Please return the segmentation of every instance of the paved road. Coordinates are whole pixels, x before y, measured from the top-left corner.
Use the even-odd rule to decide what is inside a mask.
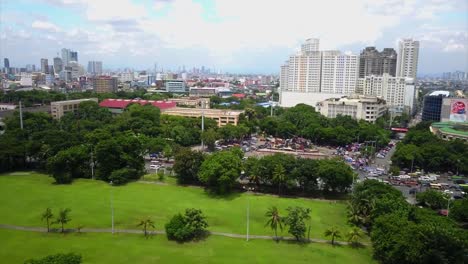
[[[0,229],[17,230],[21,231],[40,232],[47,232],[47,229],[43,227],[30,227],[11,225],[4,224],[0,224]],[[112,229],[100,228],[82,228],[79,232],[86,233],[112,233]],[[217,232],[210,232],[210,235],[214,235],[227,237],[234,238],[240,238],[245,239],[247,235],[227,233]],[[114,233],[140,234],[142,234],[142,230],[130,229],[115,229]],[[276,238],[272,236],[258,235],[249,235],[249,239],[258,239],[271,240]],[[330,243],[330,241],[328,240],[314,238],[310,238],[310,242],[321,243]],[[165,231],[155,230],[148,232],[151,234],[165,234]],[[291,237],[280,237],[281,240],[295,240],[295,238]],[[348,245],[348,242],[340,241],[335,241],[336,244],[344,245]],[[77,232],[77,229],[66,229],[66,232]],[[370,245],[367,243],[360,243],[364,245]],[[58,229],[54,229],[55,232],[58,232]]]

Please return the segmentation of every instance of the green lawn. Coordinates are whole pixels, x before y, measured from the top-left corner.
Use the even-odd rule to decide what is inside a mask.
[[[0,258],[2,262],[11,264],[22,263],[27,259],[43,257],[50,254],[74,252],[83,255],[83,263],[215,263],[301,263],[334,263],[339,264],[343,263],[350,264],[377,263],[371,259],[371,252],[369,248],[355,249],[346,246],[333,247],[328,244],[313,244],[301,245],[285,242],[276,243],[268,240],[254,240],[247,242],[241,239],[213,236],[202,242],[181,244],[167,241],[166,237],[159,235],[146,240],[142,235],[118,234],[114,235],[108,234],[69,234],[65,235],[5,230],[0,230],[0,240],[3,244],[0,248]]]
[[[200,188],[169,185],[161,185],[135,182],[121,187],[113,187],[101,181],[85,180],[76,180],[70,185],[54,185],[51,177],[34,173],[13,173],[0,176],[0,209],[2,213],[1,224],[32,226],[45,226],[39,217],[46,207],[52,207],[55,214],[61,208],[70,207],[72,220],[68,227],[73,228],[80,225],[90,228],[110,228],[111,222],[110,198],[112,194],[115,211],[115,220],[116,228],[124,228],[135,229],[139,219],[149,216],[155,221],[156,229],[163,230],[165,224],[171,216],[188,208],[192,207],[201,209],[207,216],[211,231],[245,234],[246,230],[246,209],[249,200],[250,206],[250,233],[260,235],[273,235],[272,231],[264,226],[266,221],[264,214],[268,207],[276,205],[285,216],[287,206],[301,206],[311,208],[312,224],[311,237],[318,238],[324,238],[323,234],[325,229],[335,225],[344,233],[351,229],[346,223],[346,213],[345,204],[340,202],[313,200],[298,198],[279,198],[269,195],[235,194],[228,197],[213,197]],[[286,229],[282,234],[287,235]]]

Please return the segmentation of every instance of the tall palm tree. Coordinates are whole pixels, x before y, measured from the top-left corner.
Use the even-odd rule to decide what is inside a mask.
[[[66,209],[61,209],[59,212],[59,214],[55,221],[52,223],[56,223],[61,224],[61,232],[64,233],[64,225],[68,223],[68,222],[72,220],[69,218],[69,214],[71,210],[68,208],[64,208]]]
[[[143,228],[144,235],[147,239],[148,233],[147,229],[150,227],[155,228],[154,223],[150,218],[146,218],[146,219],[141,220],[139,224],[136,226],[142,226]]]
[[[348,203],[348,222],[349,222],[355,225],[359,225],[362,224],[362,219],[358,206],[357,206],[353,203]]]
[[[359,239],[363,236],[363,232],[360,228],[356,227],[354,227],[348,232],[347,236],[348,238],[348,242],[350,242],[352,246],[358,245],[359,241]]]
[[[334,226],[329,229],[326,230],[325,233],[324,233],[326,237],[331,237],[331,241],[332,245],[335,245],[335,239],[341,237],[341,235],[340,231]]]
[[[51,225],[50,221],[53,217],[53,214],[51,208],[46,208],[46,209],[43,213],[41,217],[42,222],[43,221],[45,220],[47,224],[47,232],[50,232],[50,223]]]
[[[273,181],[278,184],[278,195],[280,195],[281,190],[281,186],[286,180],[285,170],[283,166],[280,164],[279,164],[275,166],[273,173]]]
[[[275,231],[275,239],[278,240],[277,231],[278,227],[279,227],[281,231],[283,228],[283,220],[279,213],[279,211],[277,207],[275,206],[273,206],[269,208],[266,213],[265,216],[268,217],[268,220],[265,226],[270,226],[271,229]]]

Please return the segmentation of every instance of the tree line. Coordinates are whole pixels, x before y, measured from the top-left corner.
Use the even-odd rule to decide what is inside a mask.
[[[468,174],[468,144],[460,139],[445,141],[432,134],[429,129],[430,123],[422,122],[410,130],[402,141],[397,144],[396,150],[392,158],[392,163],[400,169],[412,169],[420,168],[427,172],[445,172],[450,171],[453,173]]]
[[[448,263],[461,264],[468,262],[468,233],[466,229],[462,229],[452,218],[441,216],[432,210],[408,204],[400,191],[386,184],[373,180],[367,180],[356,185],[348,206],[348,221],[370,233],[375,258],[384,264],[409,263]]]
[[[315,160],[303,158],[297,158],[291,155],[283,154],[277,154],[261,157],[249,157],[245,159],[242,152],[239,148],[217,152],[208,155],[186,148],[178,151],[175,156],[175,163],[173,169],[180,184],[196,184],[203,185],[218,193],[227,193],[239,186],[239,180],[246,180],[250,186],[254,187],[256,191],[260,191],[280,194],[291,194],[314,195],[321,193],[346,193],[353,181],[354,173],[350,167],[342,161],[338,159]]]

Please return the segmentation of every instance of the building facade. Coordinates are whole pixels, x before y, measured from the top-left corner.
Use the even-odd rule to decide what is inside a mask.
[[[399,42],[399,47],[397,59],[397,63],[396,76],[399,77],[406,77],[416,79],[417,75],[417,71],[419,52],[419,42],[412,39],[404,39]]]
[[[42,58],[41,61],[41,72],[45,74],[48,74],[49,72],[49,70],[48,59]]]
[[[382,76],[367,76],[364,78],[359,78],[356,88],[356,93],[368,96],[375,96],[383,98],[386,102],[388,107],[395,112],[405,112],[412,113],[415,109],[415,87],[413,78],[392,77],[387,74],[383,74]]]
[[[75,112],[79,109],[79,105],[81,102],[90,101],[98,102],[98,98],[89,98],[85,99],[81,99],[73,100],[61,101],[51,102],[51,114],[54,119],[59,119],[69,112]]]
[[[175,108],[170,108],[162,110],[162,114],[177,116],[189,117],[196,118],[200,118],[203,116],[214,120],[217,122],[218,128],[229,124],[233,125],[237,125],[239,121],[239,117],[244,111],[227,110],[217,109],[188,108],[181,108],[177,107]]]
[[[442,102],[441,115],[441,122],[468,122],[468,115],[467,111],[468,105],[468,98],[450,97],[446,97],[448,98],[443,98]]]
[[[359,78],[363,78],[367,76],[373,75],[380,76],[386,73],[394,77],[396,74],[396,70],[397,54],[395,50],[391,48],[385,48],[381,53],[374,47],[367,47],[361,52],[360,56],[359,73]]]
[[[328,99],[321,102],[317,105],[321,114],[329,118],[335,118],[339,115],[345,116],[349,116],[354,119],[359,120],[364,120],[373,123],[380,117],[384,115],[387,110],[386,104],[385,100],[377,97],[371,96],[350,96],[352,97],[332,98]]]
[[[99,77],[95,77],[93,80],[93,87],[95,92],[98,93],[108,93],[117,91],[117,89],[118,81],[116,77],[100,76]]]
[[[423,102],[422,117],[422,121],[433,121],[440,122],[441,120],[441,116],[442,104],[444,97],[449,97],[450,93],[446,91],[435,91],[428,95],[424,96]]]
[[[185,83],[183,80],[170,80],[172,81],[167,81],[165,82],[166,92],[175,93],[184,93],[186,92],[186,88]]]

